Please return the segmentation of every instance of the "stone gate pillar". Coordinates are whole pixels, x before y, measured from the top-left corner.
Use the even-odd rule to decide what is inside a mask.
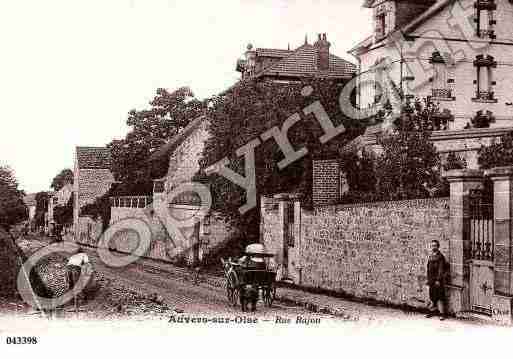
[[[513,277],[513,246],[512,233],[513,207],[513,166],[496,168],[486,171],[486,175],[490,177],[494,184],[494,245],[493,249],[494,259],[494,293],[492,306],[493,316],[497,321],[509,324],[512,322]]]
[[[469,237],[466,232],[468,229],[467,224],[470,214],[469,191],[473,189],[482,189],[484,180],[483,171],[479,170],[466,169],[464,170],[453,170],[446,173],[445,178],[450,182],[450,233],[449,252],[446,257],[450,264],[450,282],[447,287],[449,310],[454,313],[470,310],[470,294],[469,290],[470,278],[470,269],[469,262],[471,258],[471,245]]]

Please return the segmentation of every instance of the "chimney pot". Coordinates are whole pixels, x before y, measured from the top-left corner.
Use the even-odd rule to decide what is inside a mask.
[[[317,65],[319,70],[329,70],[329,51],[331,44],[327,41],[327,37],[326,33],[322,33],[324,34],[318,34],[319,39],[314,45],[317,51]]]

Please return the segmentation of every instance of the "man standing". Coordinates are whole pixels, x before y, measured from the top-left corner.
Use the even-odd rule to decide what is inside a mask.
[[[440,320],[446,320],[445,305],[445,282],[446,262],[445,258],[439,250],[440,244],[436,239],[431,242],[431,248],[432,252],[428,258],[427,271],[427,275],[429,290],[429,296],[432,303],[431,312],[425,317],[430,318],[436,315],[437,307],[440,316]]]

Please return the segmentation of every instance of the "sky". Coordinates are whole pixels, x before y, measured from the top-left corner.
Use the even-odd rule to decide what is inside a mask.
[[[296,48],[303,44],[306,34],[312,44],[319,33],[327,33],[332,53],[354,62],[347,51],[371,32],[370,11],[361,7],[363,0],[231,0],[209,1],[183,0],[1,0],[0,5],[0,165],[8,165],[13,169],[22,189],[29,193],[48,190],[53,177],[65,168],[72,168],[75,146],[103,146],[116,138],[123,138],[128,130],[126,123],[127,113],[132,109],[145,109],[159,87],[172,89],[188,85],[198,97],[204,98],[220,92],[237,81],[236,62],[243,54],[248,43],[252,43],[255,47]]]

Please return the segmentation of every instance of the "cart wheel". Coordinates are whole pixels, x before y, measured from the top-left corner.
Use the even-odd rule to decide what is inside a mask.
[[[233,306],[236,307],[240,304],[240,298],[241,296],[240,289],[236,288],[235,287],[234,292]]]
[[[264,303],[269,307],[271,307],[275,299],[276,291],[276,289],[274,285],[270,286],[272,287],[266,288],[264,295]]]
[[[234,288],[232,287],[227,283],[226,287],[227,293],[227,298],[229,302],[233,305],[234,297]]]

